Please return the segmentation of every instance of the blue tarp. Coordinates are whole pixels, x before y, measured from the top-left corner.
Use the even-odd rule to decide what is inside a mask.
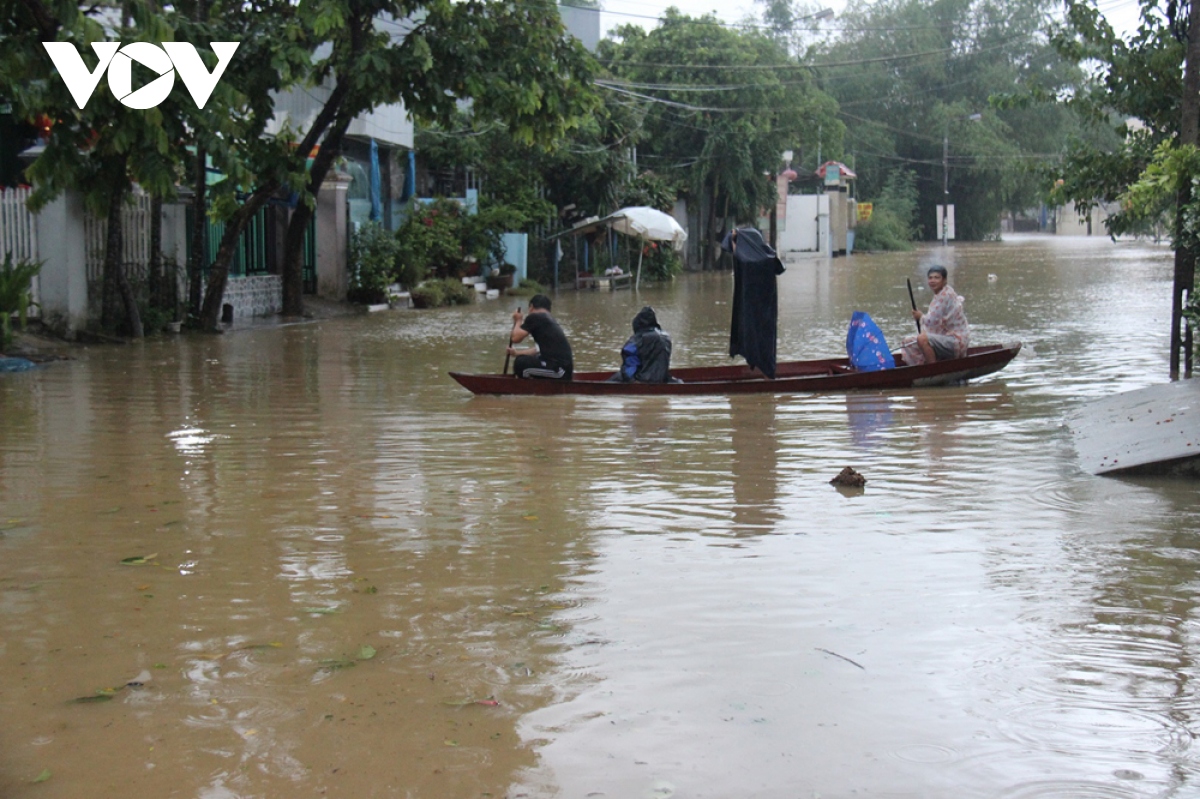
[[[405,178],[405,182],[401,198],[402,203],[416,195],[416,174],[415,151],[409,149],[408,154],[408,164]]]
[[[894,368],[895,362],[882,332],[867,313],[860,311],[854,311],[848,329],[846,343],[848,356],[853,367],[860,371],[875,371]]]
[[[381,181],[381,173],[377,141],[372,138],[370,145],[370,170],[369,175],[370,211],[369,219],[376,222],[382,218]]]
[[[26,371],[34,368],[37,365],[33,362],[23,358],[11,357],[0,357],[0,373],[7,372],[15,372]]]

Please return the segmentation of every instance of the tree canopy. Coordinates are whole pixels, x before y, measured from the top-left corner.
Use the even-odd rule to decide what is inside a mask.
[[[877,198],[893,172],[906,169],[916,174],[920,225],[926,238],[938,237],[933,208],[943,201],[943,180],[947,180],[949,201],[956,205],[957,237],[976,240],[995,232],[1002,211],[1018,212],[1037,205],[1044,197],[1044,169],[1058,159],[1068,140],[1079,134],[1082,126],[1072,109],[1047,104],[999,102],[1000,98],[1034,84],[1051,96],[1075,90],[1083,73],[1052,46],[1046,32],[1057,7],[1056,0],[1019,0],[1003,3],[980,0],[887,0],[869,3],[857,0],[838,19],[838,38],[816,49],[813,57],[823,89],[836,98],[847,129],[846,151],[859,177],[858,196]]]
[[[134,180],[155,191],[170,193],[181,178],[189,144],[208,154],[225,179],[214,186],[214,214],[226,221],[225,236],[213,265],[201,317],[205,327],[214,327],[238,234],[260,206],[281,189],[300,191],[303,201],[290,222],[285,259],[285,311],[299,311],[299,232],[312,213],[313,199],[339,150],[352,119],[383,104],[402,102],[418,120],[450,120],[461,102],[470,100],[477,118],[504,125],[515,139],[527,144],[556,140],[587,117],[597,102],[590,85],[593,61],[579,43],[566,35],[552,2],[539,0],[497,2],[437,0],[318,0],[299,4],[269,0],[230,4],[215,2],[160,7],[147,0],[125,0],[127,23],[119,28],[99,22],[112,12],[66,0],[0,0],[0,92],[13,98],[20,114],[29,120],[45,114],[55,121],[49,145],[30,171],[41,201],[69,187],[85,187],[90,174],[104,173],[97,187]],[[100,92],[80,113],[38,43],[44,39],[74,42],[92,67],[88,43],[100,40],[175,41],[187,38],[203,53],[211,41],[242,41],[240,50],[206,108],[199,112],[178,83],[169,100],[157,109],[131,111]],[[286,89],[306,90],[319,85],[328,88],[317,116],[272,137],[263,135],[275,114],[275,98]],[[321,147],[311,166],[307,160],[317,145]]]
[[[740,30],[724,27],[711,15],[695,19],[668,8],[658,27],[649,32],[632,25],[619,28],[601,45],[598,55],[613,77],[599,83],[613,95],[611,101],[633,105],[644,115],[637,150],[638,163],[675,182],[699,206],[708,208],[701,240],[710,246],[726,221],[752,221],[775,201],[775,183],[767,177],[780,169],[783,151],[798,148],[819,129],[825,131],[831,156],[839,153],[842,131],[833,100],[817,88],[809,71],[792,57],[778,40],[756,29]],[[705,248],[705,264],[712,264],[714,247]]]
[[[1091,142],[1079,142],[1062,162],[1055,196],[1087,209],[1100,201],[1120,201],[1120,209],[1105,221],[1112,234],[1138,231],[1162,219],[1169,219],[1175,251],[1170,339],[1170,374],[1178,377],[1182,361],[1190,374],[1192,359],[1185,319],[1200,320],[1200,304],[1194,296],[1195,266],[1200,250],[1200,45],[1200,4],[1170,1],[1161,9],[1151,0],[1142,0],[1141,25],[1128,39],[1118,36],[1092,3],[1067,0],[1067,23],[1056,31],[1054,42],[1063,55],[1091,67],[1092,79],[1086,90],[1063,101],[1098,124],[1114,119],[1119,141],[1110,147]]]

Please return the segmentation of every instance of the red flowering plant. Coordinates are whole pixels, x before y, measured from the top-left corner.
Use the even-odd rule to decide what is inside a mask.
[[[429,277],[453,277],[459,274],[463,265],[462,231],[464,211],[455,200],[438,198],[429,203],[414,201],[409,205],[404,221],[395,233],[399,246],[397,277],[399,282],[410,288]]]

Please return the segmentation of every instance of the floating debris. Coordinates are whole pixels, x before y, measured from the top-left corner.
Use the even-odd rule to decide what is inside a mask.
[[[865,477],[847,465],[839,474],[829,481],[833,485],[838,486],[859,487],[863,487],[867,481]]]

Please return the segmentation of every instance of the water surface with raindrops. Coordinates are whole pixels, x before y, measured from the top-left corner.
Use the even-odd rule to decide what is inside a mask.
[[[851,312],[868,311],[894,345],[913,330],[905,279],[925,307],[924,269],[941,262],[965,301],[975,343],[1023,341],[1022,354],[1003,371],[965,387],[782,396],[472,398],[446,372],[501,370],[513,298],[435,311],[401,311],[76,349],[73,359],[0,379],[0,795],[9,798],[451,797],[1121,799],[1200,796],[1195,653],[1200,637],[1200,494],[1194,481],[1097,477],[1081,471],[1065,417],[1089,399],[1166,382],[1172,258],[1166,247],[1096,238],[1009,237],[1000,242],[790,262],[779,279],[780,359],[841,355]],[[676,366],[726,364],[733,277],[720,271],[632,291],[560,292],[552,309],[572,339],[579,370],[615,368],[634,313],[650,303],[673,340]],[[846,465],[867,477],[861,490],[828,483]]]

